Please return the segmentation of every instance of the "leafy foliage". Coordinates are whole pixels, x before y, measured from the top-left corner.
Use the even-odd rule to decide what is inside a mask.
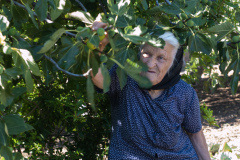
[[[237,91],[240,67],[239,48],[239,41],[231,40],[235,36],[240,36],[238,32],[240,12],[238,2],[218,0],[206,4],[198,0],[176,0],[172,2],[143,0],[105,0],[101,1],[55,0],[24,0],[20,1],[8,0],[1,0],[0,5],[0,103],[0,155],[6,159],[22,159],[20,148],[24,147],[26,152],[32,152],[32,159],[47,157],[47,150],[51,158],[80,157],[84,159],[96,159],[97,154],[101,157],[107,154],[109,131],[109,103],[103,95],[97,95],[90,76],[84,73],[92,69],[94,76],[100,67],[104,76],[104,92],[108,91],[111,80],[108,71],[114,63],[119,66],[117,70],[121,88],[125,87],[127,76],[132,76],[143,88],[151,85],[149,80],[141,76],[141,72],[146,71],[146,67],[138,61],[137,55],[139,51],[139,46],[148,43],[155,47],[164,48],[165,42],[157,37],[167,31],[173,32],[185,50],[190,52],[193,60],[187,65],[188,69],[194,72],[198,66],[202,66],[205,72],[209,73],[210,78],[206,85],[210,85],[214,88],[223,81],[217,75],[211,74],[212,65],[220,64],[220,71],[226,76],[232,69],[234,73],[230,84],[233,95]],[[90,28],[95,19],[109,24],[104,30],[109,33],[109,44],[103,52],[99,52],[100,35]],[[201,108],[211,124],[215,122],[211,117],[212,113],[206,108]],[[196,77],[185,75],[185,80],[191,82],[195,81]],[[55,148],[56,142],[63,140],[63,146]],[[65,144],[68,150],[65,154],[61,152]],[[101,60],[101,55],[106,56],[105,61]],[[79,78],[85,76],[89,78]]]

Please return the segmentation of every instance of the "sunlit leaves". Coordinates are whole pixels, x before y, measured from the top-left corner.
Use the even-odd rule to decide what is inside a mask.
[[[5,16],[1,15],[0,16],[0,32],[4,32],[8,27],[9,26],[9,22],[7,18]]]
[[[93,17],[90,15],[90,13],[82,11],[78,11],[70,13],[69,12],[69,16],[81,21],[84,23],[88,24],[92,24],[94,21]]]
[[[55,10],[52,6],[50,9],[50,12],[51,20],[54,20],[58,18],[62,13],[66,4],[66,0],[54,0],[54,1],[56,5],[56,9]]]
[[[130,0],[119,0],[115,1],[117,2],[115,5],[114,0],[108,0],[108,7],[111,12],[116,15],[120,16],[127,12],[127,11],[129,8]]]

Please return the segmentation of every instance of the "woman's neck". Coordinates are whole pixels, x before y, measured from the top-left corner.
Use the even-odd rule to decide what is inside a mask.
[[[152,99],[154,99],[158,97],[163,93],[164,89],[160,89],[162,90],[149,90],[149,93]]]

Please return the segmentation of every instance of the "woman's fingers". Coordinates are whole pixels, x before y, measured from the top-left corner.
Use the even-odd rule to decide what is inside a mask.
[[[96,31],[98,28],[103,28],[107,27],[107,24],[99,21],[95,21],[92,26],[92,30]]]

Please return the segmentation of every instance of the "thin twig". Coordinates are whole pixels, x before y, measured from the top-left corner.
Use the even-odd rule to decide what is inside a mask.
[[[84,6],[79,0],[75,0],[82,8],[86,13],[87,11],[87,10]]]
[[[88,76],[90,72],[92,69],[89,69],[86,73],[82,74],[75,74],[65,70],[59,67],[59,65],[51,58],[45,55],[44,56],[45,58],[55,65],[56,68],[66,74],[71,76],[78,77],[84,77]]]
[[[70,36],[75,37],[76,35],[70,32],[66,31],[66,34]]]
[[[100,2],[100,6],[101,6],[103,11],[106,17],[107,15],[107,13],[104,5],[103,5],[101,0],[98,2]]]

